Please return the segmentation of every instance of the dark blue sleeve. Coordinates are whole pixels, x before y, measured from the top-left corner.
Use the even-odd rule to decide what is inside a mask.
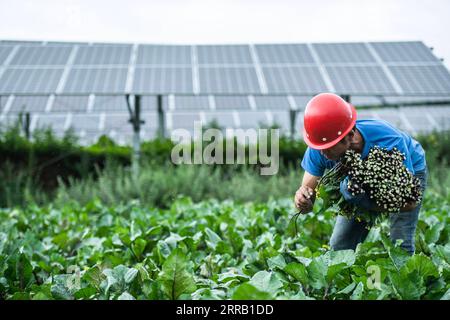
[[[325,170],[325,166],[322,161],[321,158],[320,152],[316,150],[312,149],[308,147],[304,155],[301,165],[303,169],[312,175],[317,176],[322,176]]]

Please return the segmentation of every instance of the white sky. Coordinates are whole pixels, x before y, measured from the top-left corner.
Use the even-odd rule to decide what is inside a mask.
[[[450,0],[263,0],[146,0],[89,0],[0,0],[0,39],[9,40],[40,40],[157,43],[178,44],[267,43],[306,42],[392,41],[413,40],[423,41],[427,46],[434,47],[434,53],[440,58],[444,58],[448,69],[450,65]]]

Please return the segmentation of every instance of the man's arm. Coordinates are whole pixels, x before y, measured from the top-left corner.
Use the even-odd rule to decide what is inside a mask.
[[[320,177],[312,175],[305,170],[303,177],[301,185],[296,192],[294,201],[296,208],[303,212],[308,212],[312,210],[313,204],[315,200],[315,189],[319,181]]]

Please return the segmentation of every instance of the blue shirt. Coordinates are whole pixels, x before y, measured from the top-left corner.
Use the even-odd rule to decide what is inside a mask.
[[[390,150],[395,147],[400,151],[405,154],[406,158],[404,162],[405,166],[414,174],[425,169],[426,165],[425,152],[419,142],[418,142],[406,133],[397,129],[387,122],[383,120],[356,120],[356,128],[361,134],[364,140],[364,147],[361,155],[364,160],[367,157],[370,149],[374,146],[378,146]],[[337,162],[326,159],[320,152],[320,150],[312,149],[308,147],[301,163],[302,168],[309,173],[315,176],[322,176],[326,168],[331,169]]]

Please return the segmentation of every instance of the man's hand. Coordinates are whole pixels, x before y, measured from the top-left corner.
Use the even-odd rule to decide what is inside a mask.
[[[294,201],[295,203],[296,208],[303,212],[309,212],[312,210],[315,194],[314,190],[311,188],[307,186],[301,186],[296,192]]]

